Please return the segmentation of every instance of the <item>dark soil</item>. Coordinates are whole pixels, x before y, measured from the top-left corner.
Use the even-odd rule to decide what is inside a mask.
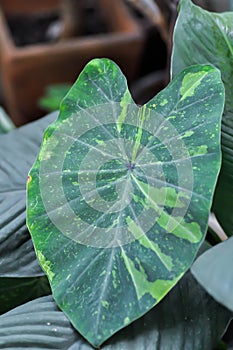
[[[97,7],[95,8],[91,7],[87,7],[84,11],[83,16],[85,19],[83,22],[83,35],[92,35],[104,33],[107,33],[108,31],[107,25],[102,16],[101,13]]]
[[[11,32],[15,45],[19,47],[49,42],[50,41],[55,41],[57,38],[50,37],[49,31],[52,26],[61,24],[58,14],[47,14],[49,15],[25,16],[12,16],[7,18],[9,28]],[[95,35],[108,32],[107,26],[98,8],[86,7],[83,12],[82,16],[83,20],[82,27],[82,36]]]
[[[49,41],[47,34],[48,29],[50,25],[58,20],[58,15],[36,16],[35,15],[30,17],[28,16],[12,16],[8,18],[8,25],[12,35],[14,41],[16,46],[23,46],[46,42]]]

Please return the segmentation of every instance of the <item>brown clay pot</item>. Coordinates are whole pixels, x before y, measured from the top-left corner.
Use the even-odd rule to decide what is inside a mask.
[[[21,125],[41,116],[43,112],[38,107],[38,99],[43,95],[45,87],[51,84],[65,82],[73,82],[88,61],[93,58],[98,57],[107,57],[114,60],[119,65],[130,82],[134,77],[139,63],[144,41],[144,32],[123,2],[122,0],[98,0],[100,4],[103,18],[106,22],[108,33],[84,37],[69,38],[59,42],[42,44],[38,44],[21,47],[16,47],[13,41],[7,22],[7,16],[14,14],[26,14],[54,10],[59,4],[59,0],[42,0],[38,1],[26,0],[0,0],[0,69],[7,109],[12,119],[16,125]]]
[[[2,9],[6,15],[13,15],[11,14],[17,15],[24,14],[43,13],[50,11],[57,10],[58,6],[59,6],[60,0],[42,0],[38,1],[34,0],[4,0],[0,0],[0,5]]]

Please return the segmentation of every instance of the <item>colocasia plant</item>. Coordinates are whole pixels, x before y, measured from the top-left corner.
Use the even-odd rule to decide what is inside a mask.
[[[230,213],[233,183],[232,177],[233,121],[231,91],[233,76],[231,65],[233,46],[232,31],[233,13],[219,14],[209,13],[196,6],[189,0],[182,0],[175,29],[172,59],[172,78],[167,87],[141,108],[135,104],[128,89],[126,80],[119,67],[109,59],[95,59],[89,62],[61,103],[59,115],[54,113],[40,120],[9,132],[12,125],[4,117],[0,145],[0,207],[0,309],[0,349],[53,349],[86,350],[100,347],[109,350],[133,349],[138,350],[165,350],[170,349],[213,350],[228,326],[233,310],[231,254],[233,243],[231,238],[220,244],[216,234],[207,231],[209,212],[213,210],[229,238],[233,220]]]

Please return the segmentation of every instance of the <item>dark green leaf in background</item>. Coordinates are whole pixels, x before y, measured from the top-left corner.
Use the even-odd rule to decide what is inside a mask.
[[[46,283],[42,282],[46,277],[41,278],[44,274],[37,261],[29,233],[26,226],[26,184],[28,172],[34,161],[40,146],[44,130],[55,118],[58,114],[52,114],[47,117],[0,136],[0,305],[1,303],[0,312],[3,312],[14,306],[31,299],[32,296],[44,295],[45,292],[36,291],[36,286],[38,286],[38,290],[49,290],[43,287]],[[35,276],[39,277],[37,282]],[[29,291],[27,286],[31,286]]]
[[[197,259],[192,267],[192,273],[200,284],[204,287],[213,298],[222,304],[226,307],[233,311],[233,268],[232,270],[233,262],[233,237],[230,238],[222,243],[215,246],[203,254]]]
[[[0,315],[26,302],[38,297],[50,294],[51,292],[49,285],[48,280],[46,276],[38,276],[35,274],[36,277],[29,277],[27,278],[23,277],[13,278],[14,277],[9,278],[5,277],[5,278],[0,276]]]
[[[50,349],[55,349],[57,350],[62,349],[66,350],[71,349],[71,346],[78,340],[78,335],[72,327],[64,314],[60,311],[58,309],[51,296],[43,297],[23,305],[5,314],[0,317],[0,349],[16,349],[18,350],[27,348],[30,349],[41,349],[45,350]],[[78,346],[74,349],[79,350]],[[89,348],[89,347],[84,348],[85,350]]]
[[[223,162],[220,175],[215,194],[213,208],[217,218],[228,236],[233,235],[233,217],[232,213],[233,193],[233,92],[233,16],[233,12],[219,14],[206,11],[195,5],[189,0],[182,0],[178,20],[175,27],[174,40],[174,45],[172,59],[172,74],[175,76],[186,67],[193,64],[206,64],[211,63],[220,69],[226,92],[226,101],[222,124],[222,152]]]
[[[140,108],[135,105],[129,93],[125,78],[117,66],[109,60],[96,59],[88,64],[71,90],[63,101],[59,119],[47,129],[39,156],[29,175],[27,221],[39,260],[50,281],[55,300],[81,334],[94,346],[98,346],[116,332],[144,314],[163,298],[189,268],[204,237],[214,188],[220,165],[220,127],[224,98],[224,93],[219,71],[209,66],[195,66],[184,71],[163,91],[146,105]]]
[[[188,272],[177,285],[164,299],[157,307],[153,309],[141,318],[116,334],[100,348],[104,350],[175,350],[179,349],[192,350],[212,350],[224,332],[231,316],[228,310],[227,310],[212,299]],[[93,349],[74,329],[65,316],[57,307],[51,296],[47,296],[23,305],[0,317],[0,348],[7,349],[18,350],[28,348],[36,350],[42,349],[47,350],[51,349],[74,350],[89,350]]]
[[[38,152],[41,142],[43,133],[45,129],[55,118],[58,114],[52,114],[47,117],[35,122],[14,130],[5,135],[0,135],[0,276],[17,277],[33,277],[37,274],[42,272],[37,263],[31,240],[26,227],[26,184],[29,170],[33,163]]]

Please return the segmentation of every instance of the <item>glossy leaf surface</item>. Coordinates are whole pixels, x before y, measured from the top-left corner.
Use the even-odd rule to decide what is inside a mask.
[[[174,76],[188,66],[194,64],[205,64],[210,63],[220,69],[226,92],[226,100],[222,123],[222,154],[223,162],[219,179],[216,189],[213,208],[217,218],[224,230],[229,237],[233,232],[233,217],[232,213],[233,193],[233,180],[232,176],[233,172],[233,100],[232,96],[233,86],[233,12],[219,14],[206,11],[195,5],[189,0],[182,0],[178,19],[176,24],[174,38],[174,45],[172,59],[172,72]]]
[[[233,311],[233,271],[232,267],[233,263],[233,258],[232,254],[233,250],[233,237],[232,237],[222,243],[215,246],[203,254],[197,259],[192,267],[192,273],[200,284],[204,287],[213,298],[219,302],[232,311]]]
[[[137,107],[130,96],[125,78],[117,66],[109,60],[93,60],[88,64],[71,90],[63,101],[59,119],[47,129],[39,156],[29,175],[27,221],[39,260],[50,281],[55,300],[81,334],[94,346],[98,346],[116,332],[144,314],[163,298],[189,268],[204,237],[214,188],[220,165],[220,127],[224,98],[224,93],[219,71],[209,66],[194,66],[184,71],[163,91],[143,107]],[[206,160],[210,166],[206,168]]]

